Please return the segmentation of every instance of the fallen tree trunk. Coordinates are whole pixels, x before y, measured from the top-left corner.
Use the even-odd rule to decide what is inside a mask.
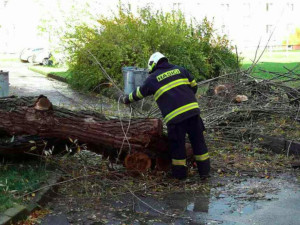
[[[106,119],[103,115],[94,112],[84,111],[75,112],[66,109],[53,106],[46,96],[34,97],[20,97],[10,96],[12,97],[0,98],[0,129],[4,130],[11,135],[33,135],[50,138],[53,137],[63,139],[76,139],[82,143],[91,144],[116,149],[121,149],[142,152],[149,150],[155,152],[167,151],[167,145],[166,138],[163,137],[161,120],[157,119],[141,119],[123,120],[122,122],[118,119]],[[128,142],[124,135],[130,122],[130,127],[127,134]]]
[[[259,144],[266,148],[270,149],[274,152],[278,154],[296,155],[299,156],[300,154],[300,142],[288,140],[284,138],[278,137],[269,136],[265,135],[258,135],[259,137]]]
[[[116,156],[121,155],[122,160],[127,155],[127,160],[126,167],[138,171],[146,171],[150,166],[159,170],[169,170],[171,162],[168,147],[167,137],[163,133],[163,125],[161,119],[132,119],[130,120],[110,119],[99,113],[88,111],[79,111],[77,112],[54,106],[51,103],[46,97],[42,95],[38,97],[17,97],[15,96],[0,98],[0,130],[8,134],[16,137],[17,142],[8,144],[0,144],[0,154],[12,154],[27,152],[31,150],[34,145],[36,150],[43,149],[52,145],[65,145],[64,140],[72,139],[77,140],[81,143],[87,144],[89,150],[111,156]],[[192,156],[191,144],[186,144],[188,158]],[[126,137],[124,136],[129,125],[129,128]],[[148,163],[152,158],[153,165]],[[122,149],[122,154],[118,153]],[[126,154],[130,153],[130,157]],[[138,153],[146,153],[142,155]],[[35,142],[29,141],[36,140]]]
[[[44,144],[50,140],[47,139],[45,140],[39,137],[35,136],[16,136],[11,137],[2,137],[0,140],[0,155],[17,155],[21,152],[35,152],[35,150],[43,150],[46,144]]]
[[[66,149],[65,145],[70,145],[70,140],[64,140],[60,138],[54,138],[42,137],[34,135],[9,136],[6,132],[4,135],[0,135],[0,156],[9,156],[14,157],[18,156],[23,157],[22,153],[31,153],[28,155],[39,155],[43,154],[44,150],[47,151],[51,148],[53,153],[60,153]]]

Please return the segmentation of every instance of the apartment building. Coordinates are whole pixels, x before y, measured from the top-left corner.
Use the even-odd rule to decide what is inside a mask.
[[[133,10],[146,5],[150,5],[153,10],[158,9],[169,11],[179,9],[184,12],[188,20],[194,18],[200,21],[205,17],[214,22],[217,32],[228,36],[232,43],[242,50],[247,49],[256,48],[259,42],[263,45],[267,43],[270,49],[279,48],[286,48],[290,45],[288,37],[295,32],[296,27],[300,28],[300,0],[162,0],[124,0],[121,2],[131,4]],[[71,4],[65,4],[76,0],[58,0],[54,1],[48,0],[0,0],[0,52],[4,49],[15,48],[21,40],[19,40],[21,34],[23,43],[33,40],[33,36],[36,35],[35,29],[42,15],[40,15],[43,10],[38,8],[37,2],[42,1],[46,2],[48,6],[52,8],[52,12],[55,11],[54,4],[58,2],[63,7]],[[90,7],[94,10],[93,14],[102,14],[107,15],[116,10],[119,0],[112,0],[108,1],[100,0],[85,0],[96,7]],[[282,45],[284,41],[288,44],[285,46]],[[25,7],[28,3],[31,7]]]
[[[284,39],[288,44],[288,38],[290,34],[294,33],[296,28],[300,28],[300,1],[296,0],[214,0],[188,0],[186,1],[174,1],[173,6],[175,9],[180,8],[190,17],[194,17],[200,20],[206,17],[215,22],[215,25],[219,33],[228,35],[234,44],[238,45],[240,49],[251,48],[256,48],[259,42],[264,44],[268,42],[269,48],[283,48],[286,46],[282,46]],[[272,38],[270,37],[273,32]]]

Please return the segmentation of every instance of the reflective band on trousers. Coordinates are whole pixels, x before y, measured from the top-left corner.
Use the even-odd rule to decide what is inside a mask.
[[[191,87],[193,87],[197,86],[197,84],[195,80],[194,80],[190,83]]]
[[[171,89],[178,86],[183,85],[189,85],[190,83],[188,79],[186,78],[182,79],[178,79],[167,84],[163,86],[156,91],[154,95],[154,96],[156,102],[157,100],[162,94]]]
[[[133,99],[133,93],[130,93],[129,96],[129,101],[131,102],[135,101]]]
[[[141,99],[144,98],[140,91],[140,87],[137,87],[137,92],[136,90],[137,97]]]
[[[195,155],[196,162],[197,161],[204,161],[208,159],[209,159],[209,155],[210,154],[206,153],[202,155]]]
[[[172,159],[172,165],[177,166],[186,166],[186,159],[179,160],[177,159]]]
[[[198,104],[197,102],[193,102],[193,103],[188,104],[174,110],[167,115],[165,116],[164,121],[166,123],[167,123],[175,117],[187,111],[194,109],[199,108]]]

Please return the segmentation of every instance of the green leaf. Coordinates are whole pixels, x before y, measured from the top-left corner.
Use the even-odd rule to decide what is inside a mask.
[[[37,147],[36,146],[32,146],[30,149],[30,151],[32,151],[36,149]]]

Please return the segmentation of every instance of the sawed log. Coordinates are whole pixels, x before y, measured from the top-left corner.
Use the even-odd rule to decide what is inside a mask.
[[[132,153],[136,152],[145,153],[155,160],[157,154],[166,153],[168,150],[167,140],[163,133],[163,125],[161,119],[131,119],[130,123],[130,127],[127,134],[128,141],[125,139],[123,129],[126,132],[129,122],[128,120],[110,119],[98,113],[89,111],[79,111],[77,112],[62,108],[53,106],[46,96],[42,95],[38,97],[17,97],[15,96],[0,98],[0,129],[5,131],[11,135],[34,135],[40,137],[66,139],[70,138],[89,145],[99,146],[98,150],[101,149],[122,150],[126,152],[130,151]],[[146,166],[149,167],[148,163]]]

